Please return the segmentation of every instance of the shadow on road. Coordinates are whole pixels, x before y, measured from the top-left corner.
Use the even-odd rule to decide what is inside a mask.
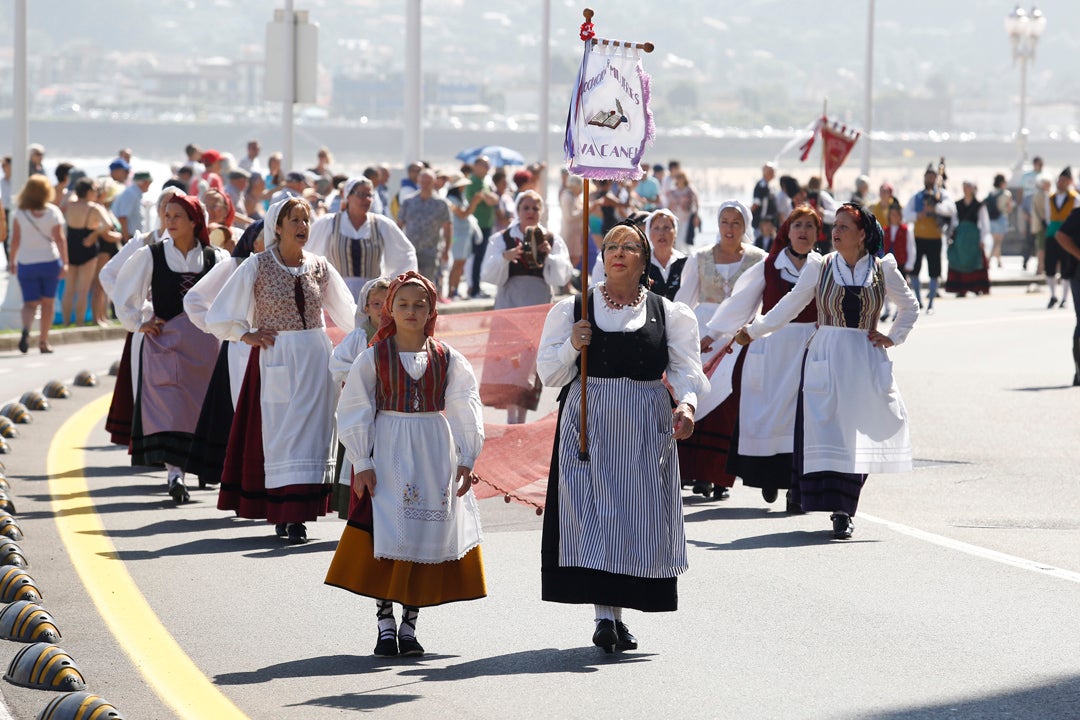
[[[1080,676],[1067,676],[1037,686],[1009,692],[997,693],[975,698],[968,697],[949,702],[892,710],[873,714],[859,713],[859,720],[937,720],[941,718],[970,718],[974,719],[1009,718],[1059,718],[1076,717],[1077,703],[1080,703]]]
[[[252,671],[222,674],[213,678],[217,685],[252,685],[276,680],[309,677],[364,676],[401,668],[393,677],[401,678],[404,682],[388,685],[385,689],[396,689],[416,683],[455,681],[520,674],[525,675],[556,673],[596,673],[601,667],[619,664],[646,662],[655,655],[644,653],[622,653],[604,656],[599,649],[590,646],[563,650],[552,648],[517,652],[458,663],[444,667],[428,666],[431,661],[453,660],[456,656],[429,654],[421,658],[406,658],[390,659],[371,656],[336,655],[291,661]],[[383,694],[376,690],[315,698],[290,707],[314,706],[350,710],[376,710],[419,699],[421,695]]]
[[[781,510],[772,510],[768,508],[751,508],[716,506],[698,509],[694,507],[695,512],[691,512],[691,506],[684,505],[685,509],[684,522],[699,522],[715,520],[745,520],[782,519],[790,516]]]
[[[738,538],[727,543],[717,543],[688,539],[688,544],[708,550],[750,550],[759,549],[804,547],[808,546],[849,545],[870,542],[879,542],[875,540],[868,540],[852,539],[841,541],[834,540],[831,535],[831,530],[825,529],[819,531],[793,531]]]
[[[259,559],[275,558],[299,553],[306,554],[333,551],[337,546],[337,539],[320,542],[310,542],[304,545],[289,545],[283,540],[272,536],[272,529],[268,529],[267,535],[263,537],[243,537],[209,538],[197,540],[156,550],[126,550],[107,553],[102,556],[123,561],[136,561],[153,560],[165,557],[181,557],[230,553],[245,553],[244,557]]]
[[[243,522],[231,517],[220,517],[218,518],[184,519],[168,520],[149,524],[140,528],[104,530],[98,531],[81,531],[80,534],[101,535],[123,538],[148,537],[166,534],[176,534],[192,532],[201,532],[217,530],[232,530],[249,527],[255,525],[257,521]]]
[[[1072,389],[1075,386],[1069,385],[1059,385],[1057,386],[1051,386],[1011,388],[1011,391],[1018,392],[1035,392]]]

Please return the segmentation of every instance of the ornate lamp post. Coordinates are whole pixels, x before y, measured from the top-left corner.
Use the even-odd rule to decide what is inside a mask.
[[[1020,88],[1020,119],[1018,133],[1018,142],[1021,149],[1017,167],[1017,176],[1022,172],[1023,164],[1027,158],[1027,140],[1029,132],[1026,123],[1027,79],[1027,62],[1035,58],[1035,49],[1039,39],[1046,27],[1046,18],[1038,8],[1033,6],[1029,13],[1018,5],[1014,9],[1004,20],[1005,29],[1011,41],[1014,62],[1018,60],[1020,64],[1021,83]]]

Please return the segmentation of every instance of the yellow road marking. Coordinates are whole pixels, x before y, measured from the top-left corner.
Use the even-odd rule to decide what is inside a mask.
[[[246,716],[205,676],[187,655],[158,618],[126,569],[95,510],[83,472],[86,466],[85,455],[80,449],[107,413],[110,397],[106,395],[88,404],[73,415],[57,432],[49,449],[47,469],[58,531],[70,558],[97,610],[120,645],[158,696],[181,718],[213,718],[217,720],[248,720]]]

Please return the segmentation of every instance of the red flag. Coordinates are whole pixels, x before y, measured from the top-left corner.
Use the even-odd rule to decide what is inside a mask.
[[[824,167],[827,186],[832,187],[834,174],[844,162],[860,136],[857,131],[850,130],[845,126],[840,126],[835,122],[831,124],[823,123],[820,128],[823,143]]]

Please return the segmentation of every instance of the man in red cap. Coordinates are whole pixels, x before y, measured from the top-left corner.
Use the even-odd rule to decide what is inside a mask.
[[[206,149],[200,157],[200,161],[206,169],[201,178],[206,181],[209,189],[214,189],[224,194],[225,192],[225,185],[220,175],[221,161],[221,154],[217,151],[213,149]],[[193,183],[189,191],[190,195],[198,196],[199,187],[199,183]]]

